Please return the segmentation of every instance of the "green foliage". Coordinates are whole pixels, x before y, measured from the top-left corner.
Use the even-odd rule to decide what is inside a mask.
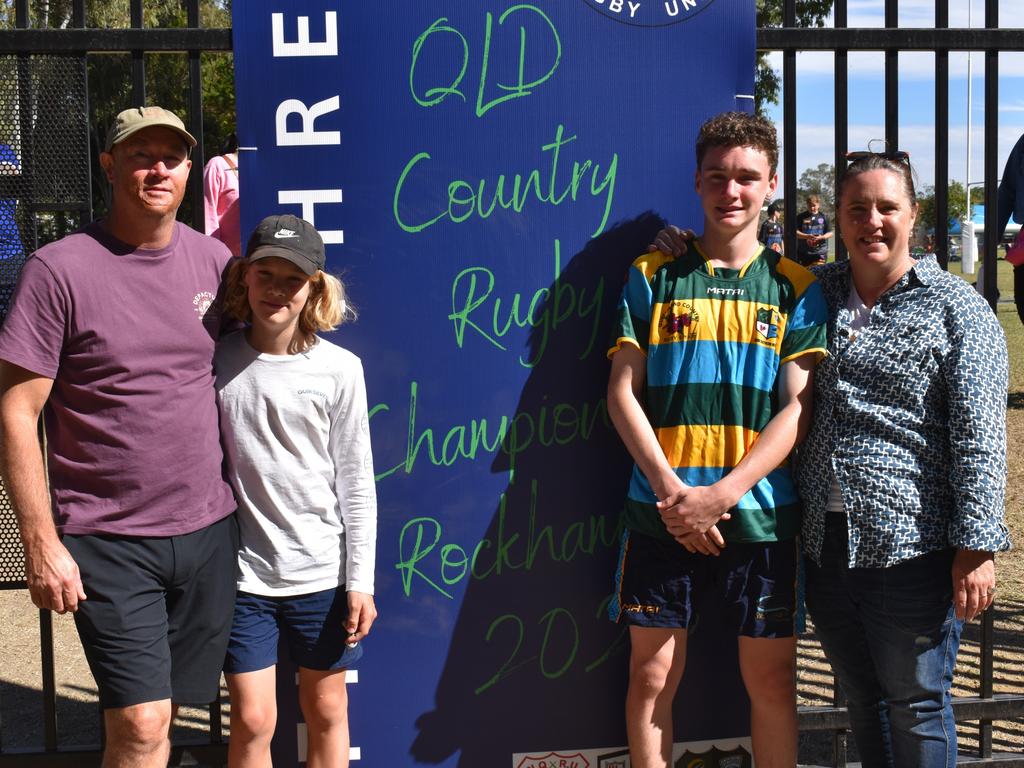
[[[804,210],[800,206],[805,206],[807,197],[812,194],[818,195],[820,201],[821,211],[831,222],[835,220],[834,210],[835,190],[835,170],[833,165],[826,163],[821,163],[817,167],[805,169],[801,175],[797,186],[799,201],[798,210]]]
[[[962,221],[968,217],[967,206],[967,198],[963,184],[958,181],[954,180],[949,182],[947,199],[949,222]],[[918,195],[918,201],[919,207],[917,224],[926,230],[934,228],[936,223],[935,210],[935,187],[927,184]],[[972,205],[984,203],[984,190],[980,187],[971,187],[971,199]]]
[[[757,52],[757,70],[755,76],[755,109],[760,115],[768,104],[778,104],[781,87],[781,75],[768,65],[768,52]],[[802,28],[823,27],[825,20],[832,10],[833,0],[796,0],[796,26]],[[756,22],[758,27],[781,27],[783,20],[783,0],[756,0]]]

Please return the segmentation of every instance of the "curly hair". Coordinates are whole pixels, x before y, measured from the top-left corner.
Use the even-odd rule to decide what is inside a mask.
[[[732,111],[722,113],[710,119],[703,124],[697,137],[696,148],[697,169],[701,168],[707,150],[712,147],[749,147],[764,153],[768,159],[771,175],[775,175],[778,162],[778,145],[777,134],[774,124],[765,117],[743,112]]]
[[[310,291],[299,317],[296,337],[291,352],[305,351],[315,344],[315,333],[333,331],[343,323],[357,319],[357,312],[348,300],[344,286],[340,280],[332,274],[319,270],[309,278]],[[248,259],[240,258],[233,261],[229,267],[224,282],[225,286],[223,302],[224,310],[230,317],[251,324],[252,313],[248,298],[248,291],[244,278],[250,263]]]

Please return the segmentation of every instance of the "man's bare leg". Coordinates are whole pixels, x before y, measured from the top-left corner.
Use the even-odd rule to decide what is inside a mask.
[[[172,709],[170,700],[152,701],[121,708],[104,709],[104,718],[106,733],[106,742],[102,764],[103,768],[166,768],[169,757],[170,746],[169,731],[172,719]]]
[[[739,657],[741,674],[751,702],[751,731],[754,759],[758,768],[795,768],[797,756],[797,735],[795,661],[796,637],[778,639],[739,637]]]
[[[666,768],[670,765],[673,740],[672,717],[672,703],[685,667],[686,645],[686,630],[649,628],[630,626],[631,646],[630,675],[626,701],[626,722],[632,768]]]

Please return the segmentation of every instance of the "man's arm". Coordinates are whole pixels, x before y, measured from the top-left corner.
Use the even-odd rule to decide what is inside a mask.
[[[692,533],[704,533],[738,503],[741,497],[770,472],[780,465],[803,438],[809,428],[812,411],[813,385],[813,371],[819,356],[807,353],[784,364],[780,369],[778,382],[779,410],[761,432],[749,451],[729,473],[712,485],[688,488],[670,497],[663,497],[658,505],[662,518],[670,532],[678,539]]]
[[[79,601],[86,599],[77,565],[59,539],[53,520],[38,436],[38,426],[40,414],[52,388],[52,380],[6,362],[0,362],[0,461],[6,488],[17,514],[26,560],[26,579],[32,600],[38,608],[55,610],[59,613],[77,610]]]

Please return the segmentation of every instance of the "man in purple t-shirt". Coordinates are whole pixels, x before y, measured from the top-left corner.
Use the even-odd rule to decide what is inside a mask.
[[[158,107],[128,109],[118,115],[99,160],[113,189],[108,217],[36,252],[26,263],[0,337],[0,453],[7,490],[17,511],[26,558],[26,579],[33,602],[40,608],[72,613],[98,687],[107,731],[105,765],[166,766],[169,726],[177,703],[209,703],[217,692],[234,596],[237,537],[232,493],[222,477],[212,363],[218,321],[215,300],[222,271],[230,256],[226,247],[174,220],[186,187],[195,141],[175,115]],[[36,432],[40,413],[46,424],[49,494]]]

